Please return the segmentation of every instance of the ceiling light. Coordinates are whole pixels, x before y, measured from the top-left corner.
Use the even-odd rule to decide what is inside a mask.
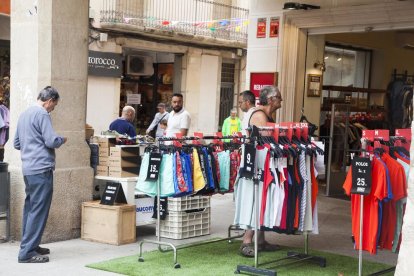
[[[338,60],[336,61],[341,61],[342,59],[342,57],[340,57],[336,59]]]
[[[326,61],[329,57],[330,56],[325,56],[324,58]]]
[[[283,9],[288,10],[298,10],[302,9],[305,10],[320,9],[320,6],[306,4],[302,4],[295,2],[286,2],[284,5]]]

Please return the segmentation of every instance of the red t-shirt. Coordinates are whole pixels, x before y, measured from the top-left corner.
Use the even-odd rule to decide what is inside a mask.
[[[374,254],[376,253],[378,222],[378,201],[383,199],[386,197],[387,193],[386,170],[384,165],[379,161],[374,158],[372,162],[372,169],[371,173],[372,179],[372,184],[371,193],[364,197],[363,229],[363,234],[362,249]],[[359,234],[360,218],[360,204],[361,196],[352,194],[351,197],[352,232],[355,239],[355,247],[358,251],[360,238]],[[345,181],[343,187],[347,195],[350,195],[352,187],[352,167],[348,173]]]

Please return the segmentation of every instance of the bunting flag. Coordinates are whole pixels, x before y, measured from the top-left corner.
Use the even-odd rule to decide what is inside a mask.
[[[164,27],[179,26],[189,26],[206,29],[214,32],[218,30],[233,30],[236,32],[241,32],[243,28],[250,24],[248,19],[235,18],[225,19],[220,19],[204,21],[182,21],[172,20],[158,19],[154,17],[139,18],[131,17],[124,17],[122,22],[127,24],[139,21],[146,22],[150,25],[160,25]]]

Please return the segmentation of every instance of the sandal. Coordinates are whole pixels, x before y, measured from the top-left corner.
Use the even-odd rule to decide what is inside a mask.
[[[247,243],[242,243],[240,247],[240,253],[242,256],[251,258],[254,257],[255,254],[254,249],[252,246],[254,244],[250,243],[246,244]]]
[[[18,260],[19,263],[44,263],[49,262],[49,257],[46,256],[36,255],[28,259],[24,260]]]
[[[258,245],[258,251],[263,251],[270,252],[280,250],[281,248],[280,246],[275,244],[271,244],[266,241],[264,241],[264,242]]]
[[[37,253],[41,255],[45,255],[50,254],[50,249],[46,248],[45,248],[38,246],[36,250],[34,251]]]

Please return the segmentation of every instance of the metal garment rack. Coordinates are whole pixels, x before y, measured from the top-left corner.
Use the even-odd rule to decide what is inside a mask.
[[[242,265],[238,264],[235,271],[234,274],[246,273],[258,275],[276,276],[277,272],[273,270],[263,268],[259,268],[259,265],[266,265],[286,260],[293,259],[293,261],[274,266],[275,267],[297,263],[305,261],[311,261],[315,263],[319,264],[320,267],[326,267],[326,259],[322,257],[315,256],[309,255],[308,248],[309,250],[309,240],[308,233],[304,231],[305,240],[304,253],[294,252],[287,252],[287,257],[282,258],[267,262],[261,263],[259,264],[258,255],[258,228],[260,216],[260,212],[258,203],[259,201],[259,180],[257,172],[257,167],[255,167],[253,180],[254,186],[254,206],[256,214],[256,220],[254,228],[255,233],[254,234],[255,239],[254,248],[255,253],[254,258],[254,266]],[[253,126],[253,133],[255,128],[257,128],[257,131],[271,131],[272,129],[268,127],[259,127]],[[255,137],[255,147],[257,144],[257,139],[260,137]]]
[[[233,224],[228,227],[228,238],[217,239],[210,241],[205,241],[177,246],[171,243],[161,241],[160,230],[160,211],[159,213],[160,205],[160,183],[159,178],[156,182],[157,188],[157,225],[156,232],[157,240],[149,240],[145,239],[139,243],[139,249],[140,247],[139,253],[138,262],[144,262],[142,247],[144,243],[148,243],[157,244],[160,252],[166,252],[173,251],[173,267],[177,269],[182,267],[177,261],[177,250],[192,247],[199,246],[212,243],[224,241],[228,241],[229,243],[234,239],[242,237],[244,235],[231,236],[231,231],[242,230]],[[216,140],[226,139],[239,138],[243,139],[246,137],[228,136],[219,137],[215,136],[206,136],[202,137],[181,137],[183,138],[164,137],[158,138],[158,149],[161,142],[172,141],[190,141],[206,139],[218,139]],[[171,249],[166,249],[162,247],[163,245],[168,247]]]

